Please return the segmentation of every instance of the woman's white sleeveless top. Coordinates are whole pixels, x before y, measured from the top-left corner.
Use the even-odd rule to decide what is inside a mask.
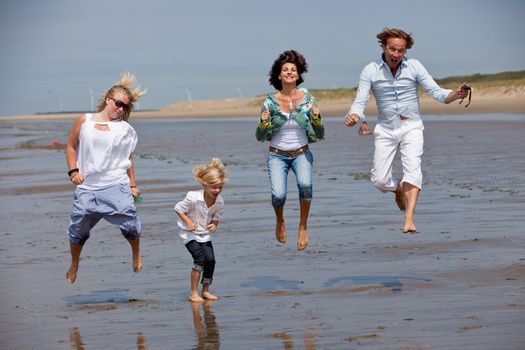
[[[81,128],[79,135],[79,143],[77,151],[77,164],[80,172],[84,177],[84,182],[77,187],[87,189],[100,189],[109,187],[118,184],[124,184],[129,183],[129,178],[126,171],[131,167],[130,157],[137,143],[137,136],[135,130],[125,121],[96,122],[92,120],[94,114],[86,114],[86,119]],[[96,128],[96,124],[105,125],[110,129],[106,131],[103,131]]]
[[[308,143],[308,139],[304,129],[293,119],[288,119],[286,122],[272,138],[270,141],[271,146],[281,150],[286,151],[295,150],[302,147]],[[282,112],[287,116],[290,114]]]

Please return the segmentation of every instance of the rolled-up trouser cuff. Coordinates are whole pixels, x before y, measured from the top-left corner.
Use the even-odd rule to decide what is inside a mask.
[[[422,176],[416,177],[411,177],[405,176],[407,177],[403,177],[402,182],[401,180],[400,184],[402,187],[403,183],[408,183],[416,187],[421,190],[422,188]]]
[[[286,201],[286,197],[282,198],[280,198],[272,196],[272,206],[275,208],[280,208],[284,207],[284,205]]]
[[[202,273],[204,269],[204,267],[200,265],[196,265],[196,263],[193,267],[193,269],[200,273]]]
[[[213,278],[202,278],[201,283],[202,284],[204,284],[211,285],[212,283]]]

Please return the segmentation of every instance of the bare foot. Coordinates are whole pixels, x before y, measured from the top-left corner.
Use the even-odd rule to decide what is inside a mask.
[[[217,300],[218,298],[218,296],[211,294],[213,293],[207,292],[203,292],[202,295],[203,298],[209,300]]]
[[[298,234],[297,249],[300,250],[304,250],[308,245],[308,232],[306,228],[303,228],[299,227]]]
[[[142,270],[143,265],[142,263],[142,259],[140,255],[136,256],[138,257],[133,257],[133,271],[136,273]]]
[[[283,220],[282,222],[276,221],[276,239],[281,243],[286,243],[286,228],[285,223]]]
[[[69,269],[66,274],[66,279],[69,284],[73,284],[75,281],[77,277],[78,265],[71,265]]]
[[[199,303],[205,302],[204,301],[204,299],[199,296],[197,292],[193,293],[191,293],[188,299],[192,302]]]
[[[401,186],[398,185],[395,192],[395,199],[396,203],[401,211],[405,211],[406,209],[406,202],[403,190],[402,190]]]
[[[403,229],[403,233],[415,233],[416,231],[416,227],[414,223],[413,219],[405,218],[405,223]]]

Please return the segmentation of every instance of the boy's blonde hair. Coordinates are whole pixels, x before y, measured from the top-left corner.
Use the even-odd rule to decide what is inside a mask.
[[[221,160],[217,158],[213,158],[209,164],[196,165],[193,170],[193,175],[196,181],[200,184],[206,186],[211,186],[224,183],[228,180],[228,176],[225,170],[225,167]]]

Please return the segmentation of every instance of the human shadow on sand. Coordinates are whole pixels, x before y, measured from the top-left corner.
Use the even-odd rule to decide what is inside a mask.
[[[432,280],[421,278],[410,277],[404,276],[378,276],[366,275],[364,276],[340,276],[332,278],[325,282],[323,285],[326,288],[330,288],[342,282],[349,281],[357,285],[381,285],[382,287],[390,289],[393,292],[400,292],[403,288],[403,284],[400,280],[412,280],[428,282]]]
[[[131,297],[126,293],[130,290],[115,288],[115,289],[92,291],[87,294],[74,295],[65,297],[66,302],[68,307],[78,307],[79,310],[92,311],[106,311],[112,309],[116,309],[116,304],[128,304],[133,303],[133,304],[145,302]]]

